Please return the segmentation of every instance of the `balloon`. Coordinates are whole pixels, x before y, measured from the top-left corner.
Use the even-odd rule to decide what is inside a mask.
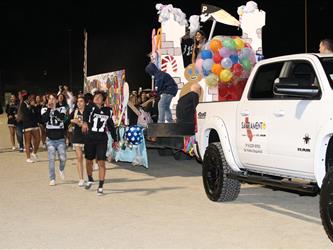
[[[226,37],[222,40],[222,44],[224,48],[225,47],[231,50],[235,50],[236,49],[236,45],[235,41],[231,38],[230,37]]]
[[[216,63],[220,64],[223,58],[221,56],[219,52],[216,52],[213,57],[213,61]]]
[[[222,68],[221,64],[214,64],[211,69],[212,73],[213,73],[218,76],[219,76],[221,71],[222,71],[223,68]]]
[[[205,81],[208,87],[211,88],[216,87],[218,85],[219,77],[212,73],[208,75],[205,79]]]
[[[196,68],[201,74],[202,70],[203,59],[200,58],[196,60],[195,65]]]
[[[213,67],[214,61],[211,59],[208,59],[204,60],[202,64],[202,68],[206,71],[211,71],[212,65]]]
[[[214,39],[212,40],[211,40],[210,44],[210,48],[215,54],[221,47],[222,49],[222,42],[220,40]]]
[[[222,41],[224,38],[224,36],[218,35],[219,36],[214,36],[213,39],[218,40],[222,42]]]
[[[236,49],[239,50],[245,47],[243,46],[245,45],[243,40],[240,38],[238,37],[234,39],[235,45],[236,45]]]
[[[252,49],[246,47],[242,49],[239,54],[239,59],[242,60],[245,58],[249,58],[253,53]]]
[[[238,55],[234,54],[230,55],[230,58],[233,64],[234,64],[238,63],[239,57],[238,59]]]
[[[250,60],[247,58],[245,58],[241,60],[240,63],[244,69],[245,71],[249,72],[251,70],[252,66]]]
[[[219,50],[220,56],[224,58],[228,57],[232,54],[234,54],[232,53],[234,52],[229,49],[224,47]]]
[[[142,127],[138,125],[133,125],[135,126],[127,127],[126,129],[126,133],[125,131],[126,138],[128,142],[134,145],[138,145],[142,143],[143,141],[143,129]]]
[[[225,69],[221,71],[220,76],[220,80],[225,83],[227,83],[232,79],[233,75],[233,74],[230,70],[226,69]]]
[[[231,68],[233,63],[232,64],[232,60],[228,57],[226,58],[224,58],[221,63],[222,67],[226,69],[230,69]]]
[[[212,58],[212,52],[209,50],[202,50],[201,53],[201,58],[204,60]]]
[[[231,69],[232,73],[236,76],[238,77],[242,75],[243,68],[241,64],[237,63],[233,65]]]
[[[203,61],[202,67],[204,76],[206,76],[210,74],[211,73],[211,69],[214,63],[215,62],[211,59],[207,59]]]

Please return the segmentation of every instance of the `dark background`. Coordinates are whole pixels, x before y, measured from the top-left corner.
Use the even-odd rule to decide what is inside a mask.
[[[131,89],[150,86],[150,81],[143,69],[148,62],[147,54],[151,51],[151,29],[159,27],[157,12],[154,5],[159,2],[146,0],[141,2],[119,1],[89,1],[85,3],[76,1],[51,1],[37,2],[29,1],[21,2],[4,0],[0,2],[0,25],[1,29],[0,48],[0,91],[16,91],[23,88],[39,94],[49,91],[56,91],[58,85],[66,83],[73,88],[75,93],[83,87],[83,29],[88,31],[88,75],[92,75],[126,68],[126,76]],[[258,6],[266,12],[266,25],[263,30],[263,50],[266,58],[274,56],[295,53],[301,53],[305,51],[304,25],[305,13],[305,0],[283,0],[277,1],[257,0]],[[333,1],[327,0],[308,0],[308,52],[317,52],[320,39],[328,37],[332,38],[332,19]],[[169,1],[162,4],[172,4],[185,12],[188,19],[191,14],[199,14],[202,1],[192,0],[190,1]],[[204,3],[215,5],[224,9],[238,19],[237,7],[247,3],[239,0],[220,1],[205,1]],[[241,31],[236,28],[217,23],[215,34],[232,35],[240,35]],[[208,36],[211,22],[202,25]]]

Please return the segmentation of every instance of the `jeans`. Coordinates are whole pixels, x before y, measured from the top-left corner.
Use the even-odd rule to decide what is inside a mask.
[[[49,167],[49,174],[50,180],[54,180],[56,179],[55,172],[55,166],[56,152],[58,152],[58,155],[60,163],[59,170],[62,171],[64,170],[66,161],[66,148],[65,139],[51,140],[47,137],[46,143],[48,151]]]
[[[171,122],[173,122],[172,118],[172,114],[170,108],[171,101],[173,97],[172,95],[168,94],[161,94],[161,97],[158,103],[158,113],[159,111],[158,119],[158,123],[164,123],[165,121],[165,120],[170,123]]]
[[[19,144],[19,148],[23,150],[24,146],[23,141],[23,125],[22,123],[18,123],[17,125],[16,123],[16,133],[18,144]]]

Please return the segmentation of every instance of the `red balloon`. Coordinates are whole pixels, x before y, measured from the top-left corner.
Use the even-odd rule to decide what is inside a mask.
[[[213,61],[217,64],[221,64],[220,63],[222,60],[223,59],[219,53],[220,52],[216,52],[213,57]]]
[[[239,77],[239,75],[240,77],[243,71],[243,68],[241,64],[237,63],[233,65],[231,69],[231,71],[234,75]]]

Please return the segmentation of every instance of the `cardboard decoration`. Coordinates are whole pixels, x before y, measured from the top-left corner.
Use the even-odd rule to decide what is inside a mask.
[[[107,93],[106,105],[112,108],[114,120],[115,124],[127,124],[125,112],[127,104],[124,107],[124,96],[125,74],[125,70],[116,71],[102,74],[100,74],[87,77],[87,82],[84,89],[85,93],[92,93],[97,90],[103,91]]]
[[[185,95],[190,92],[191,88],[192,85],[200,82],[202,78],[202,76],[198,70],[196,70],[195,64],[190,64],[190,65],[186,67],[185,72],[184,74],[187,81],[188,81],[183,87],[180,92],[179,97],[179,98]],[[202,90],[199,99],[200,102],[204,101],[203,100],[204,92],[202,88]]]

